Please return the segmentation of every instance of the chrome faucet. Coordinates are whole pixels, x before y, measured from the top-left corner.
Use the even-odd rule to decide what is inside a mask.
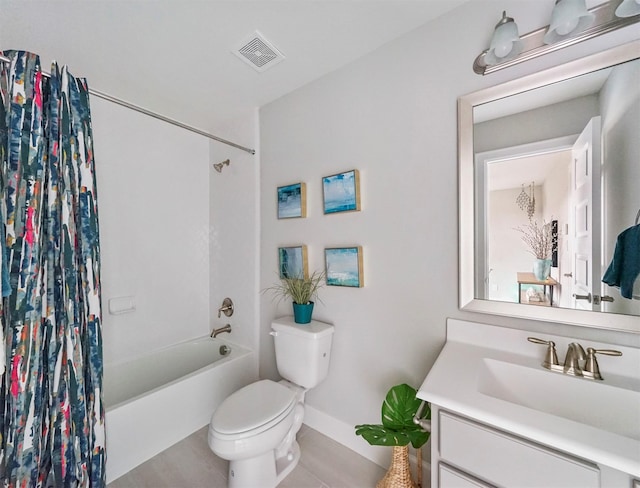
[[[586,354],[582,346],[578,343],[574,342],[569,344],[565,358],[564,367],[564,373],[569,375],[576,376],[583,376],[583,372],[579,361],[586,361]]]
[[[542,366],[547,369],[552,371],[561,372],[569,375],[583,377],[589,379],[602,380],[596,356],[598,354],[613,356],[622,356],[622,352],[610,349],[596,349],[589,347],[586,353],[584,349],[578,342],[569,343],[563,366],[559,365],[554,342],[532,337],[527,337],[528,341],[537,344],[548,345],[547,350]],[[584,366],[581,366],[581,361],[584,361]]]
[[[213,329],[209,337],[216,338],[218,334],[224,333],[231,333],[231,325],[229,324],[224,325],[226,326],[217,329]]]

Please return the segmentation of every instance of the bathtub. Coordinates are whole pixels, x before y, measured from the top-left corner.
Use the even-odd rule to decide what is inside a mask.
[[[103,386],[106,416],[107,456],[107,483],[112,481],[209,423],[212,413],[222,400],[233,392],[257,379],[257,366],[252,352],[239,346],[206,336],[197,339],[171,346],[123,363],[105,366]],[[222,355],[220,350],[223,345],[231,349],[228,354]]]

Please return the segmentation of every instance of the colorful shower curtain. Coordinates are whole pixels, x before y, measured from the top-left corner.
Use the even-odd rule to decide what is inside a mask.
[[[88,86],[85,80],[72,77],[65,68],[52,64],[50,79],[42,75],[38,56],[22,51],[3,52],[12,62],[0,65],[0,165],[0,188],[2,215],[0,246],[5,251],[2,318],[6,357],[0,400],[0,476],[7,487],[105,487],[105,439],[102,394],[102,360],[99,234]]]

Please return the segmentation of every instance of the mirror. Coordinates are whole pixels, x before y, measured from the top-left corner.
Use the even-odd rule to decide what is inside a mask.
[[[622,296],[620,288],[603,283],[602,279],[611,262],[619,234],[635,225],[640,204],[640,40],[586,58],[464,96],[458,99],[459,145],[460,307],[465,310],[620,330],[640,333],[640,278],[636,279],[630,299]],[[521,232],[537,227],[550,229],[553,241],[548,279],[533,273],[535,257],[529,253]]]

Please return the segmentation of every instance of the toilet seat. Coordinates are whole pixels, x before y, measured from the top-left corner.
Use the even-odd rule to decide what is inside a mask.
[[[290,414],[296,403],[296,395],[294,391],[283,385],[270,380],[262,380],[251,384],[235,392],[222,402],[212,417],[211,425],[217,438],[237,439],[256,435],[269,429],[280,422]]]

